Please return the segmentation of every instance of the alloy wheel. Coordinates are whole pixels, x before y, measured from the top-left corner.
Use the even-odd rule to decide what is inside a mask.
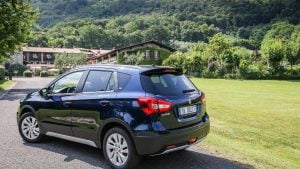
[[[109,159],[113,164],[117,166],[121,166],[125,164],[128,159],[129,154],[127,141],[125,139],[123,136],[117,133],[112,133],[108,138],[106,142],[106,152]]]
[[[37,139],[39,137],[40,133],[40,131],[37,120],[36,118],[32,116],[27,116],[29,117],[24,118],[21,124],[21,129],[22,133],[27,139],[32,140]]]

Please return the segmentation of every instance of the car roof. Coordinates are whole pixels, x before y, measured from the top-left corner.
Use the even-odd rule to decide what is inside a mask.
[[[172,67],[165,66],[147,65],[129,65],[111,64],[92,64],[94,65],[90,65],[80,66],[72,70],[85,69],[112,69],[123,72],[127,71],[142,72],[150,70],[166,68],[174,68]]]

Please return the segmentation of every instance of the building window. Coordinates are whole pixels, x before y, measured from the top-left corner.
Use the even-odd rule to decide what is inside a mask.
[[[116,61],[116,56],[114,56],[110,58],[110,61]]]
[[[154,59],[156,60],[160,60],[160,52],[158,51],[154,51]]]
[[[33,53],[32,56],[35,60],[36,59],[38,58],[38,55],[35,53]]]
[[[46,55],[47,59],[51,59],[52,58],[51,54],[48,54]]]
[[[150,60],[151,58],[151,51],[150,50],[146,50],[145,53],[145,58],[146,60]]]

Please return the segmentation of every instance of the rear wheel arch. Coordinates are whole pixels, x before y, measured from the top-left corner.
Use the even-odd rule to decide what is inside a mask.
[[[105,135],[111,128],[118,127],[124,130],[129,136],[132,142],[134,143],[133,134],[133,133],[129,127],[120,120],[110,120],[110,121],[104,124],[99,135],[100,139],[99,141],[100,147],[102,147]]]

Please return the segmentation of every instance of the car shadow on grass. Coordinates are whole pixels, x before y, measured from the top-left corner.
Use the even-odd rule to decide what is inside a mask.
[[[181,169],[185,168],[194,169],[223,169],[251,169],[255,167],[247,164],[243,164],[239,162],[229,160],[224,158],[218,157],[200,152],[198,148],[192,148],[192,151],[190,149],[163,155],[151,157],[150,156],[142,158],[140,163],[137,168],[140,169]],[[45,141],[41,143],[36,144],[24,143],[24,145],[42,149],[48,151],[60,154],[66,156],[63,162],[69,162],[75,159],[94,166],[106,169],[106,168],[110,168],[106,163],[103,155],[101,149],[99,149],[85,145],[51,137],[46,137]]]

